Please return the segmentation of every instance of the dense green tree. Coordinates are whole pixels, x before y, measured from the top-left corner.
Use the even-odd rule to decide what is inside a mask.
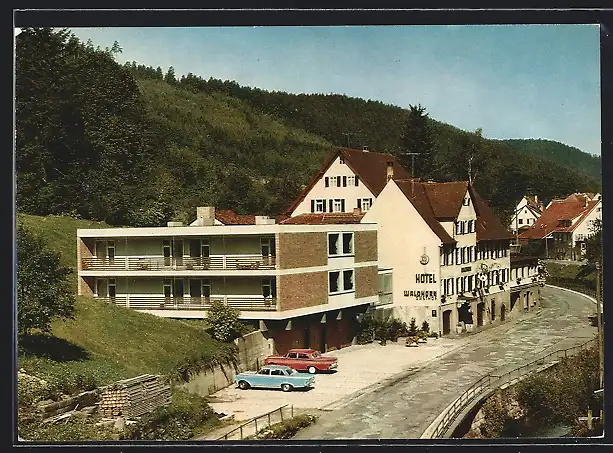
[[[412,156],[401,153],[401,161],[407,169],[410,169],[415,177],[419,177],[425,180],[434,177],[434,136],[432,124],[428,114],[424,106],[418,105],[409,105],[409,108],[402,132],[401,139],[401,143],[404,152],[418,155]],[[414,160],[415,164],[415,169],[411,168]]]
[[[23,226],[18,223],[16,232],[17,264],[17,325],[18,335],[22,336],[37,330],[50,333],[52,319],[73,318],[75,298],[71,290],[71,285],[67,278],[73,272],[68,268],[61,265],[59,254],[51,251],[43,240],[32,233]]]
[[[170,66],[164,78],[165,81],[170,84],[175,84],[176,82],[175,71],[173,66]]]
[[[598,263],[602,264],[602,250],[603,246],[602,235],[602,222],[600,219],[596,219],[590,229],[590,235],[586,241],[586,250],[585,259],[587,259],[589,264],[593,266],[594,264]]]

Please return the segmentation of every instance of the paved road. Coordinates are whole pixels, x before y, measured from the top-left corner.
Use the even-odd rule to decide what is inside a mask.
[[[322,412],[316,423],[298,433],[292,440],[368,439],[418,438],[436,417],[461,393],[484,374],[509,370],[556,349],[570,347],[584,342],[596,336],[596,328],[590,326],[587,317],[594,312],[594,303],[580,296],[545,286],[542,290],[543,299],[542,307],[536,315],[475,334],[465,346],[429,364],[412,374],[386,388],[380,388],[362,395],[343,406],[328,412]]]

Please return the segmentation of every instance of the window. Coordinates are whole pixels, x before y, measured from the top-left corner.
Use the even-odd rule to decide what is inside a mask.
[[[297,358],[297,353],[293,352],[289,353],[288,354],[288,358]]]
[[[329,211],[332,212],[344,212],[344,199],[334,199],[332,203],[332,209]]]
[[[331,271],[333,272],[329,272],[329,292],[330,294],[334,293],[339,292],[340,288],[339,282],[340,278],[340,272],[338,271]]]
[[[355,186],[359,186],[359,178],[356,174],[355,179]]]
[[[325,177],[324,179],[324,183],[325,187],[329,187],[329,177]]]
[[[328,238],[328,256],[345,255],[353,255],[353,233],[329,233]]]
[[[343,254],[352,254],[353,252],[353,233],[344,233],[342,234],[343,240]]]
[[[459,221],[455,223],[455,234],[457,235],[461,234],[461,221],[460,223]]]
[[[341,176],[336,176],[336,185],[337,187],[341,187]]]
[[[274,256],[276,251],[275,248],[275,239],[273,238],[261,238],[261,253],[263,257]]]
[[[350,292],[354,290],[354,272],[352,268],[347,270],[337,271],[329,271],[329,294],[333,294],[345,292]]]
[[[355,186],[355,177],[353,176],[347,176],[347,185],[350,186]]]
[[[339,162],[340,164],[344,164],[345,163],[344,156],[341,155],[339,158]]]
[[[164,281],[163,279],[163,289],[164,297],[168,298],[171,297],[171,284],[169,279],[165,279]]]
[[[464,198],[463,203],[464,206],[469,206],[470,204],[470,197],[468,196]]]
[[[285,376],[285,373],[280,369],[275,369],[271,370],[271,375]]]
[[[258,374],[263,375],[270,375],[270,371],[272,370],[265,368],[261,369],[258,373]]]
[[[276,279],[274,278],[265,278],[261,280],[261,282],[262,294],[264,298],[272,298],[276,297]]]
[[[107,244],[107,257],[110,259],[108,260],[113,260],[115,257],[115,241],[108,241]]]
[[[432,312],[431,317],[436,318],[437,316],[437,310],[432,310]]]
[[[326,200],[320,199],[316,199],[318,200],[312,200],[312,212],[319,213],[327,212],[326,211]]]
[[[344,270],[343,273],[343,287],[344,291],[349,291],[354,289],[354,284],[353,280],[354,272],[353,270]]]
[[[301,359],[307,359],[309,358],[307,354],[303,353],[298,353],[298,358]]]
[[[518,224],[521,225],[523,224],[523,219],[519,218],[521,219],[518,219]]]
[[[362,198],[357,200],[357,208],[364,212],[368,211],[372,206],[372,198]]]
[[[343,176],[342,179],[343,187],[347,187],[347,176]]]
[[[116,295],[116,280],[113,278],[109,278],[108,283],[108,296],[112,298],[114,298]]]
[[[339,233],[332,233],[328,235],[328,254],[329,256],[334,255],[338,255],[339,253],[338,249]]]

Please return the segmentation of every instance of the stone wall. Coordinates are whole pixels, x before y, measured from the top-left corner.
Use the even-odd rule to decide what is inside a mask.
[[[238,373],[248,370],[255,370],[261,366],[265,357],[274,353],[274,341],[265,337],[262,332],[258,330],[235,340],[238,350]],[[203,396],[207,396],[234,383],[233,379],[237,372],[231,365],[226,365],[222,367],[218,366],[212,371],[204,371],[199,373],[188,382],[181,385],[185,390]]]

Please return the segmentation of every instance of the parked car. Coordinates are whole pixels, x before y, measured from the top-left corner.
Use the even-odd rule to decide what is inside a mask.
[[[247,371],[236,375],[234,379],[239,388],[245,390],[252,387],[269,388],[279,388],[286,392],[290,391],[296,388],[311,388],[314,384],[315,377],[311,376],[306,376],[302,375],[290,367],[286,366],[279,366],[272,365],[261,367],[259,371]]]
[[[318,351],[311,349],[290,349],[286,355],[274,355],[266,357],[264,361],[264,365],[285,365],[299,371],[308,371],[311,375],[321,371],[328,371],[337,369],[337,358],[333,357],[325,357]]]

